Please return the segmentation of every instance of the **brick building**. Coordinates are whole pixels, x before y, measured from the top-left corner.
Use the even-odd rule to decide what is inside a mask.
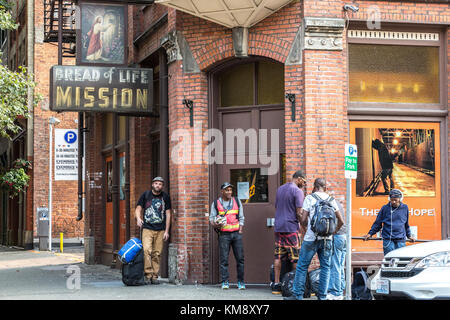
[[[150,187],[151,178],[160,174],[166,179],[174,210],[170,239],[163,256],[162,275],[179,281],[208,283],[218,281],[218,239],[208,222],[209,206],[218,193],[220,184],[227,179],[242,191],[246,221],[245,231],[246,281],[253,283],[266,283],[273,257],[273,231],[269,224],[274,215],[274,197],[277,188],[299,168],[306,173],[308,181],[306,191],[310,192],[315,178],[324,176],[338,199],[345,205],[346,183],[344,176],[344,145],[349,142],[357,145],[359,152],[358,179],[352,183],[352,202],[353,236],[361,236],[368,231],[377,211],[386,201],[384,185],[400,188],[410,209],[412,230],[419,239],[441,239],[449,236],[448,197],[448,129],[450,8],[447,1],[239,1],[203,1],[163,0],[154,4],[129,6],[128,15],[129,65],[154,68],[154,117],[125,117],[103,114],[87,113],[86,162],[87,178],[86,213],[86,255],[89,262],[114,263],[114,253],[130,235],[139,235],[133,212],[141,193]],[[354,240],[352,257],[354,266],[376,264],[382,257],[380,243],[364,243]],[[388,147],[393,165],[392,174],[386,173],[371,142],[377,139]],[[246,134],[249,142],[242,154],[226,148],[235,137],[225,135],[229,129],[239,137]],[[223,139],[223,148],[212,153],[209,133]],[[114,167],[126,178],[114,180]],[[264,128],[270,135],[260,135]],[[356,6],[356,11],[343,5]],[[117,196],[123,188],[124,197]],[[279,168],[273,173],[270,166]]]
[[[446,0],[384,1],[240,0],[206,1],[160,0],[153,3],[128,5],[128,66],[153,68],[153,114],[149,117],[121,116],[111,113],[85,112],[83,120],[86,127],[85,146],[86,167],[84,232],[86,263],[116,264],[115,253],[129,237],[140,234],[134,218],[134,208],[141,193],[149,188],[152,177],[163,176],[172,199],[173,211],[171,235],[163,255],[162,275],[176,281],[210,283],[218,282],[218,240],[208,221],[209,206],[219,192],[219,185],[226,180],[234,184],[243,203],[246,217],[244,240],[246,283],[267,283],[273,258],[273,223],[275,190],[300,168],[307,176],[306,192],[310,193],[315,178],[324,176],[337,197],[345,206],[344,150],[346,142],[358,145],[358,178],[352,184],[352,236],[366,234],[378,210],[386,201],[385,191],[393,186],[401,189],[410,208],[411,224],[418,239],[441,239],[449,236],[448,195],[448,118],[450,55],[450,9]],[[55,114],[48,110],[48,98],[33,113],[32,152],[27,155],[34,162],[33,181],[27,194],[27,230],[31,230],[37,208],[46,205],[48,162],[48,117],[55,116],[61,120],[60,128],[76,128],[76,116],[69,112]],[[57,47],[44,42],[44,1],[34,1],[33,60],[27,61],[35,72],[39,91],[48,97],[49,68],[57,63]],[[77,184],[73,181],[54,181],[54,215],[76,217]],[[354,240],[352,258],[354,267],[377,264],[382,256],[381,243]],[[392,163],[391,169],[386,169],[375,143],[377,139],[385,146]],[[249,144],[239,150],[239,139],[245,136]],[[75,64],[74,59],[64,59],[64,64]],[[234,268],[231,262],[232,282]]]
[[[13,2],[13,16],[19,25],[18,30],[8,31],[5,49],[8,59],[7,63],[11,70],[16,70],[20,66],[25,67],[34,74],[36,83],[36,91],[44,97],[43,101],[30,113],[30,119],[20,120],[23,128],[22,132],[10,144],[6,166],[10,166],[16,158],[22,158],[32,162],[32,170],[29,171],[30,179],[29,185],[25,193],[14,199],[8,199],[8,194],[2,194],[1,219],[1,243],[7,245],[16,245],[29,249],[33,249],[33,243],[37,237],[37,209],[43,207],[48,208],[49,172],[49,117],[57,117],[60,121],[56,128],[67,129],[78,129],[78,116],[73,113],[62,113],[58,114],[49,110],[49,83],[50,68],[58,63],[58,47],[49,41],[48,32],[45,28],[45,16],[49,14],[48,1],[41,0],[31,1],[22,0]],[[52,229],[53,238],[59,238],[61,231],[65,238],[82,238],[84,234],[84,224],[75,220],[78,213],[77,181],[55,180],[53,174]],[[64,64],[75,64],[74,58],[64,58]]]

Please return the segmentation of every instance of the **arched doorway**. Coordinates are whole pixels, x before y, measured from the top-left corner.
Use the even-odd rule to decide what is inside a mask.
[[[284,122],[284,65],[269,59],[255,57],[242,60],[235,60],[225,63],[211,71],[209,79],[210,127],[220,130],[223,136],[223,163],[218,162],[210,167],[210,199],[215,200],[220,192],[219,187],[224,181],[230,181],[235,187],[234,196],[239,196],[243,204],[245,219],[244,233],[245,281],[249,283],[269,283],[270,267],[273,262],[274,237],[272,225],[275,211],[274,207],[276,190],[284,180],[282,165],[285,153]],[[211,277],[213,282],[219,282],[218,265],[218,239],[213,230],[210,237],[212,270]],[[236,271],[234,258],[231,253],[229,269],[231,282],[236,281]]]

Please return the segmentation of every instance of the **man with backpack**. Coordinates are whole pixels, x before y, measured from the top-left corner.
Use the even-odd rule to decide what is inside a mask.
[[[307,229],[300,251],[293,286],[293,295],[283,299],[288,300],[302,300],[305,289],[306,278],[308,275],[308,268],[314,256],[317,252],[320,264],[320,269],[319,292],[317,296],[319,300],[326,300],[330,273],[330,262],[332,254],[332,240],[333,234],[337,232],[344,223],[337,204],[335,200],[326,193],[326,182],[324,178],[319,178],[314,181],[314,188],[315,192],[307,196],[304,200],[299,223]]]
[[[212,203],[210,214],[210,223],[215,228],[219,235],[220,276],[223,290],[229,289],[228,256],[229,258],[230,246],[233,250],[233,252],[237,265],[237,287],[241,290],[245,290],[244,277],[244,256],[242,236],[244,221],[244,215],[241,201],[237,197],[232,197],[233,187],[230,183],[226,182],[221,185],[221,196]]]
[[[171,217],[171,201],[169,195],[162,191],[164,185],[164,181],[162,177],[155,177],[152,182],[152,186],[151,190],[145,191],[139,199],[136,207],[135,214],[138,226],[143,228],[142,233],[142,239],[144,258],[144,270],[147,284],[159,284],[158,275],[160,267],[160,258],[163,247],[163,241],[169,240],[169,233]]]

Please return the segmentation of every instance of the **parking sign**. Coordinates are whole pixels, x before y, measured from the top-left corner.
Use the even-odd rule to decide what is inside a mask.
[[[356,179],[357,177],[357,146],[353,144],[345,144],[345,178],[348,179]]]

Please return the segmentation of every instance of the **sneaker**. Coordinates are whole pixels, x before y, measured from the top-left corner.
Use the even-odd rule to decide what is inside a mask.
[[[281,287],[281,283],[273,283],[272,288],[272,294],[277,294],[277,295],[282,293]]]
[[[245,290],[246,288],[244,283],[239,281],[238,282],[237,286],[239,290]]]
[[[328,293],[326,297],[326,300],[336,300],[336,296],[335,296],[332,294]]]
[[[288,297],[284,297],[283,300],[294,301],[295,300],[299,300],[293,295],[292,295]]]
[[[144,282],[146,286],[147,285],[148,285],[152,284],[152,282],[150,278],[145,278]]]
[[[151,279],[151,284],[157,285],[161,283],[160,282],[159,280],[155,278],[156,279]]]
[[[229,282],[228,281],[224,281],[223,283],[222,281],[222,290],[226,290],[229,289]]]

